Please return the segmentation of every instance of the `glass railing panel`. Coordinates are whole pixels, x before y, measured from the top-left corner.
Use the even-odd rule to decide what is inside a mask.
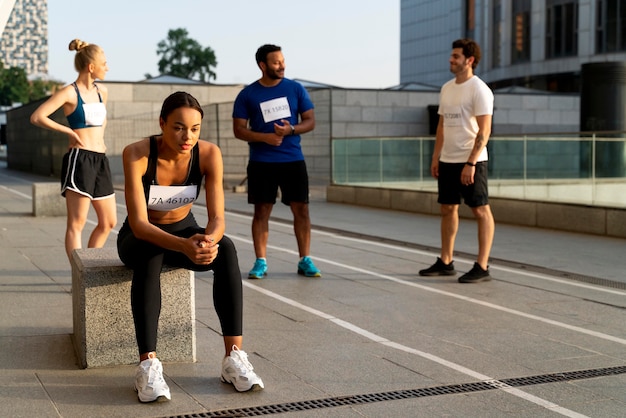
[[[489,162],[490,196],[545,201],[554,201],[624,207],[626,203],[626,141],[623,134],[599,136],[592,134],[569,133],[560,135],[512,136],[493,136],[488,143]],[[376,187],[428,190],[436,189],[436,180],[430,176],[430,164],[434,143],[434,137],[418,137],[414,138],[368,138],[336,139],[332,140],[332,180],[334,184],[358,185]]]
[[[421,180],[427,173],[423,171],[425,154],[422,149],[424,141],[410,141],[398,139],[383,140],[381,143],[382,161],[381,182],[403,182]],[[431,149],[428,154],[432,153]]]

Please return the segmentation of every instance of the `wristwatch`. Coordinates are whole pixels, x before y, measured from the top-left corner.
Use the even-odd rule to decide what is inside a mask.
[[[295,125],[291,125],[291,134],[294,135],[295,135]]]
[[[468,162],[465,163],[466,165],[474,167],[476,166],[476,163],[472,163],[468,161]]]

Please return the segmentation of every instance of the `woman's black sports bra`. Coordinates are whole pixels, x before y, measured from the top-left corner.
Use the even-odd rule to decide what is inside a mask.
[[[191,157],[185,182],[179,185],[162,186],[158,185],[156,178],[156,173],[158,154],[157,140],[155,136],[150,136],[150,150],[146,172],[142,177],[142,182],[147,205],[148,209],[159,211],[168,211],[182,207],[192,203],[196,201],[200,193],[202,181],[202,174],[200,170],[199,155],[199,145],[197,144],[191,149]]]

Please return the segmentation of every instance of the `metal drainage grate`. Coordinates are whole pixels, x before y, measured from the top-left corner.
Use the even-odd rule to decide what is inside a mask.
[[[469,393],[496,389],[504,386],[519,387],[540,384],[560,382],[618,375],[626,373],[626,366],[618,366],[616,367],[559,373],[541,375],[517,378],[501,379],[485,382],[479,382],[415,389],[356,395],[334,397],[330,398],[276,404],[214,411],[176,416],[171,418],[202,418],[225,417],[248,417],[335,407],[366,404],[378,402],[463,393]]]

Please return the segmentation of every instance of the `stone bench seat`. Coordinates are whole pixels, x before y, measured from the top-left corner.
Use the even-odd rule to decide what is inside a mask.
[[[130,299],[132,270],[123,265],[118,256],[116,248],[91,248],[74,250],[72,257],[73,341],[80,367],[85,368],[105,366],[137,364],[139,355],[136,342]],[[157,350],[159,358],[165,362],[196,362],[195,303],[194,272],[189,270],[164,266],[161,276],[162,306],[159,324]]]
[[[32,185],[32,211],[34,216],[65,216],[67,213],[65,198],[61,194],[61,187],[59,182],[34,182]]]

